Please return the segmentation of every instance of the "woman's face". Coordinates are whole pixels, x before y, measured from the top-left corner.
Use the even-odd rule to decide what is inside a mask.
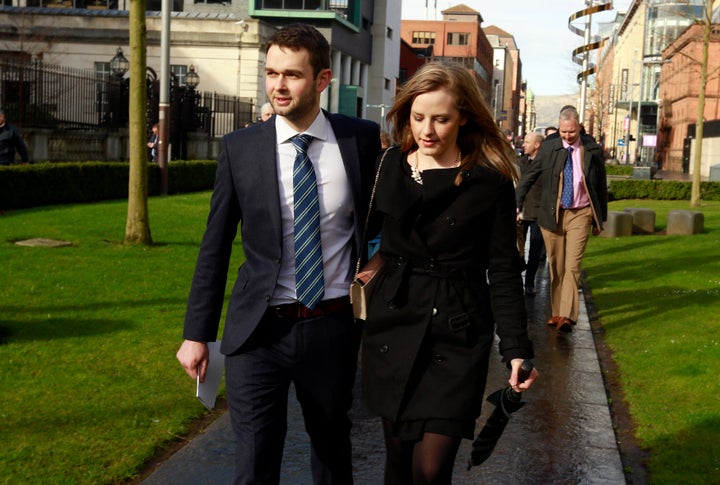
[[[466,123],[466,119],[458,110],[455,95],[445,88],[418,95],[412,103],[410,117],[410,127],[415,141],[423,155],[434,158],[439,162],[449,162],[448,158],[454,157],[456,153],[457,139],[460,127]]]

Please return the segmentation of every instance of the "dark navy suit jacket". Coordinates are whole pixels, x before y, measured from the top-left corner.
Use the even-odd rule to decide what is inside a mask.
[[[224,354],[230,354],[238,350],[254,331],[267,308],[277,282],[282,254],[281,216],[276,158],[277,133],[272,120],[230,133],[223,138],[206,230],[202,241],[188,302],[184,330],[184,339],[203,342],[216,341],[223,303],[233,241],[240,225],[245,261],[239,269],[228,307],[221,349]],[[355,258],[361,244],[362,232],[374,175],[374,164],[380,149],[379,127],[375,123],[342,115],[325,113],[336,136],[349,182],[354,206],[355,230],[353,253]],[[351,272],[355,266],[351,260]]]

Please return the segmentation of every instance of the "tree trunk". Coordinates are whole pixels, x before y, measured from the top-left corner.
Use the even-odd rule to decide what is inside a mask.
[[[148,209],[148,156],[146,143],[147,133],[146,107],[147,101],[146,70],[146,23],[145,18],[146,0],[130,0],[129,25],[130,50],[129,123],[129,182],[128,209],[124,244],[152,244],[152,239],[150,229]]]

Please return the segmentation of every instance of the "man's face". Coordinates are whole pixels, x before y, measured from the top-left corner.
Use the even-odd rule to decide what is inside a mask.
[[[560,137],[568,144],[572,144],[578,139],[580,132],[580,126],[578,121],[573,119],[569,119],[565,120],[560,120],[559,125],[559,129]]]
[[[529,134],[524,138],[522,146],[523,152],[531,158],[534,158],[539,148],[539,143],[537,143],[535,135]]]
[[[331,73],[329,69],[325,69],[315,76],[311,65],[309,52],[305,49],[294,51],[290,49],[274,45],[267,51],[266,68],[266,92],[276,114],[285,117],[289,124],[299,131],[306,129],[312,122],[319,111],[319,95],[325,88],[330,80]]]

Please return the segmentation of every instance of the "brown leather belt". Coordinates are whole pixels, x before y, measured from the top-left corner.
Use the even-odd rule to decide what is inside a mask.
[[[348,296],[338,298],[323,300],[317,304],[315,308],[311,310],[302,304],[298,302],[274,306],[268,309],[268,313],[278,318],[308,318],[334,314],[350,310],[351,306],[350,300]]]

